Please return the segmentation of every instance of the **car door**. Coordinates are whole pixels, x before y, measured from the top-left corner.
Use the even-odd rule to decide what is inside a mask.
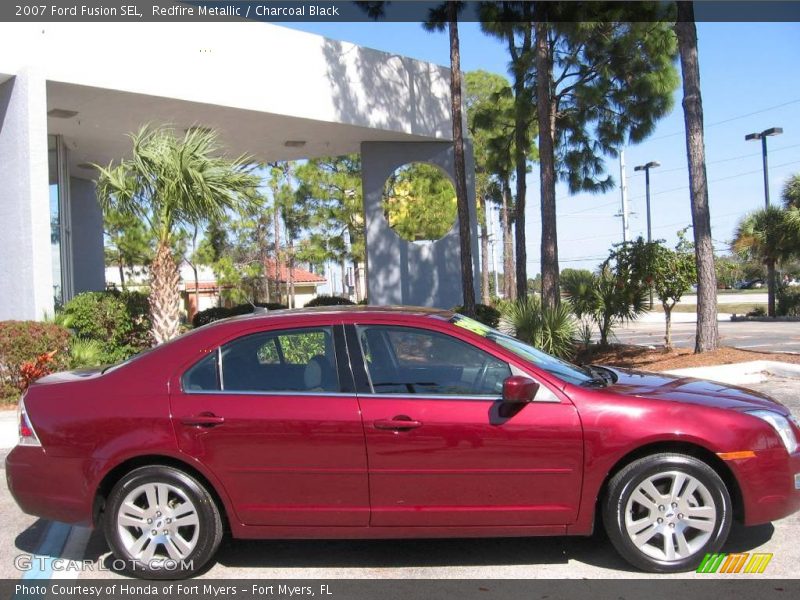
[[[582,434],[577,412],[571,403],[542,387],[535,401],[508,415],[501,407],[502,381],[513,373],[510,365],[499,357],[450,334],[425,328],[382,324],[348,325],[348,345],[354,365],[365,366],[356,376],[366,436],[370,478],[371,526],[425,526],[432,527],[564,525],[576,519],[582,478]]]
[[[345,355],[337,356],[337,346],[344,353],[342,326],[308,326],[247,333],[220,345],[185,371],[173,385],[171,400],[174,426],[180,449],[203,463],[222,482],[242,523],[249,525],[322,526],[367,526],[369,515],[368,485],[364,435],[357,399],[353,389]]]

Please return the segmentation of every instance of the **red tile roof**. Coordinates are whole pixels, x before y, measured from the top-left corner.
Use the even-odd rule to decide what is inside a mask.
[[[295,265],[293,268],[293,281],[296,283],[325,283],[326,279],[318,274],[310,272]],[[268,260],[266,263],[266,272],[268,279],[274,281],[276,280],[282,283],[288,282],[289,278],[289,270],[287,264],[282,264],[277,277],[276,276],[276,265],[274,260]]]

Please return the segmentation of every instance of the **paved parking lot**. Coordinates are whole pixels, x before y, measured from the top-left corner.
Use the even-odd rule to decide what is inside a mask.
[[[749,321],[731,322],[728,315],[722,315],[718,323],[722,345],[760,352],[785,352],[800,353],[800,322],[769,322]],[[647,345],[663,345],[665,331],[663,313],[653,313],[641,319],[614,330],[616,341],[623,343]],[[695,341],[695,315],[688,313],[675,313],[673,317],[672,334],[673,346],[683,348],[693,348]]]
[[[215,561],[202,577],[207,578],[280,579],[286,578],[353,579],[371,578],[394,579],[428,578],[439,579],[545,578],[566,579],[652,578],[653,575],[635,571],[619,558],[603,535],[599,534],[591,538],[564,537],[448,540],[360,541],[253,541],[225,540]],[[763,578],[798,578],[800,513],[773,524],[751,528],[735,527],[723,552],[771,552],[775,555]],[[22,575],[14,566],[14,556],[40,552],[48,523],[20,513],[3,484],[0,496],[0,578],[17,578]],[[105,568],[110,565],[108,549],[101,535],[95,531],[84,545],[69,544],[60,554],[76,560],[91,560],[92,569],[70,576],[85,578],[118,578],[123,576]],[[796,412],[800,414],[800,397],[797,393],[797,380],[772,379],[752,387],[773,394]],[[708,578],[713,576],[690,573],[661,577]]]

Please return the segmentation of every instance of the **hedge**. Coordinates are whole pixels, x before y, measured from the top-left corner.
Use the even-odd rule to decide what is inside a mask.
[[[241,315],[253,313],[253,305],[249,304],[242,304],[227,308],[225,307],[214,307],[200,311],[194,315],[192,322],[192,326],[196,328],[218,320]],[[277,310],[286,309],[286,306],[278,303],[255,303],[255,306],[266,308],[269,310]]]
[[[37,357],[54,352],[51,360],[48,365],[50,372],[68,369],[70,360],[69,351],[70,332],[65,328],[56,324],[31,321],[1,321],[0,326],[0,401],[14,401],[24,389],[24,379],[22,373],[22,365],[27,362],[35,362]]]
[[[109,364],[119,362],[153,345],[149,312],[149,301],[147,295],[137,292],[112,290],[101,292],[87,292],[77,295],[66,304],[59,318],[62,324],[75,332],[80,339],[95,340],[102,346],[102,363]]]
[[[306,304],[305,307],[332,306],[354,305],[355,303],[348,299],[343,297],[335,296],[321,295],[315,297]]]

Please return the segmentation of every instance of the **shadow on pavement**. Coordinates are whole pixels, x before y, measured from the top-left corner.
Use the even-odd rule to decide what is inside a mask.
[[[274,568],[388,568],[541,565],[566,564],[570,561],[621,572],[638,572],[618,555],[604,533],[588,537],[471,538],[465,539],[373,540],[237,540],[226,536],[215,557],[203,572],[215,566],[235,568],[269,569]],[[729,539],[721,551],[726,552],[747,552],[755,549],[770,541],[775,528],[770,524],[753,527],[746,527],[734,524]],[[127,575],[113,568],[111,555],[101,532],[95,530],[86,549],[85,558],[95,561],[102,561],[104,568],[122,575]]]
[[[17,536],[14,541],[15,547],[22,552],[30,554],[35,554],[40,546],[49,526],[50,521],[39,518],[36,521]]]

